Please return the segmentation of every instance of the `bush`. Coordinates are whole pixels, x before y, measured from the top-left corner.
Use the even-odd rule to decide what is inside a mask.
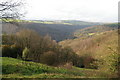
[[[14,45],[2,45],[2,55],[3,57],[7,57],[18,58],[16,57],[21,56],[21,52],[20,48]]]
[[[45,52],[42,56],[41,54],[40,61],[40,62],[48,65],[54,65],[56,62],[56,53],[52,52],[53,51],[47,51],[49,52]]]
[[[27,47],[23,50],[22,55],[22,57],[25,61],[27,59],[28,55],[30,52],[28,48]]]
[[[108,60],[109,62],[110,71],[115,72],[115,73],[118,72],[118,69],[120,61],[119,62],[120,55],[118,53],[114,53],[110,55]]]
[[[11,47],[8,45],[2,45],[2,56],[5,57],[10,57],[11,55]]]

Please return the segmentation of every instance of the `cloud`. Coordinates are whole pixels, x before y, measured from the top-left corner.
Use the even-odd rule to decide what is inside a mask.
[[[120,0],[33,0],[35,1],[31,0],[32,1],[28,0],[27,1],[27,2],[29,5],[28,10],[27,8],[28,12],[28,15],[27,13],[26,18],[31,19],[41,19],[39,20],[43,19],[52,20],[50,19],[55,20],[62,20],[67,19],[72,20],[70,19],[75,20],[83,20],[99,22],[110,22],[117,21],[118,9],[118,1]]]

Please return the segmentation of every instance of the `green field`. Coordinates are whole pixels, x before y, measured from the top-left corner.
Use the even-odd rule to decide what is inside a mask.
[[[2,73],[2,78],[82,78],[97,77],[95,78],[102,77],[107,77],[105,73],[101,73],[100,71],[92,69],[86,69],[74,67],[71,68],[73,69],[68,69],[57,67],[53,67],[38,63],[25,61],[20,60],[12,58],[4,57],[2,58],[1,56],[2,62],[2,69],[3,75]]]
[[[65,78],[70,77],[80,77],[84,76],[84,74],[80,72],[69,70],[63,68],[53,67],[52,67],[38,63],[24,61],[12,58],[3,57],[2,60],[2,68],[3,76],[1,77],[6,78],[63,78],[67,77]]]

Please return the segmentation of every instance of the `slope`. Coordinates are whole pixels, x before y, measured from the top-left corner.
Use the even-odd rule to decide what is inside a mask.
[[[118,53],[118,30],[117,29],[113,30],[105,31],[104,32],[94,33],[94,35],[90,36],[88,36],[89,32],[85,34],[87,34],[86,36],[82,36],[79,38],[74,39],[70,39],[63,41],[62,40],[59,44],[63,46],[64,48],[64,46],[68,46],[72,48],[78,55],[82,57],[83,56],[87,56],[91,58],[91,57],[96,60],[92,65],[94,65],[91,67],[94,67],[102,71],[103,72],[110,73],[112,77],[113,76],[117,76],[118,71],[116,67],[115,69],[115,65],[117,68],[119,54]],[[85,61],[88,62],[88,60]],[[90,64],[91,66],[91,63]]]
[[[48,66],[40,63],[31,62],[27,61],[24,61],[17,59],[5,57],[0,57],[0,60],[3,60],[1,61],[2,63],[2,76],[0,75],[3,78],[71,78],[71,79],[72,80],[72,78],[94,78],[108,77],[108,73],[105,73],[98,70],[92,69],[86,69],[75,67],[73,65],[72,69],[68,69],[64,68]]]
[[[90,37],[90,36],[102,34],[102,32],[105,33],[103,32],[108,31],[118,29],[118,24],[116,23],[113,23],[109,24],[97,25],[85,28],[78,30],[75,31],[74,36],[79,37],[84,37],[82,36],[86,37]]]
[[[57,67],[53,67],[38,63],[25,61],[20,60],[12,58],[5,57],[1,57],[0,59],[2,59],[2,66],[3,78],[7,77],[8,78],[14,77],[14,78],[18,77],[22,77],[25,78],[23,77],[30,78],[38,78],[36,77],[43,78],[57,78],[57,77],[59,78],[64,77],[62,78],[67,77],[72,77],[70,78],[75,77],[79,77],[84,75],[83,73],[79,72],[66,69]]]
[[[26,21],[24,22],[25,21],[21,22],[19,20],[18,25],[20,26],[17,26],[12,24],[6,23],[2,23],[2,29],[3,33],[10,33],[8,34],[17,32],[21,29],[25,29],[23,28],[27,29],[31,29],[34,30],[39,33],[39,34],[44,36],[48,34],[49,35],[53,38],[52,39],[56,40],[57,41],[61,41],[67,39],[73,39],[74,37],[73,33],[77,30],[80,29],[94,25],[98,25],[100,24],[91,23],[89,24],[88,22],[84,22],[84,25],[82,21],[74,21],[74,25],[72,21],[70,22],[71,21],[66,22],[62,21],[62,22],[55,21],[49,22],[51,21],[46,21],[42,22],[44,21],[33,22],[35,21],[27,22]],[[79,25],[76,25],[78,24],[79,22]],[[76,22],[77,24],[75,24]]]

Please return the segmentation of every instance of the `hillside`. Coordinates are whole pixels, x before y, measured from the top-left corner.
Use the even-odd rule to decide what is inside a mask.
[[[91,77],[95,76],[93,77],[99,77],[103,75],[99,72],[99,71],[91,69],[85,69],[74,67],[71,69],[60,68],[48,66],[43,64],[31,62],[25,61],[20,60],[12,58],[3,57],[2,60],[3,60],[2,63],[3,70],[2,68],[3,73],[2,78],[84,78]],[[91,74],[92,75],[87,74],[87,72],[92,73],[92,72],[96,72],[96,74]],[[99,74],[98,76],[97,74],[98,72]]]
[[[93,53],[97,53],[97,51],[101,51],[99,50],[103,51],[107,49],[107,47],[111,46],[111,48],[112,46],[115,50],[117,46],[118,34],[116,30],[112,31],[107,31],[99,33],[99,35],[95,35],[91,37],[84,37],[86,38],[83,37],[74,39],[64,40],[66,41],[62,41],[58,44],[60,44],[64,46],[68,46],[72,47],[73,50],[78,54],[83,54],[88,53],[93,55]],[[96,34],[95,32],[94,34]],[[102,51],[101,53],[103,53]],[[112,43],[114,44],[111,44]]]
[[[109,69],[110,70],[114,70],[113,71],[116,69],[111,67],[113,67],[114,64],[115,66],[115,62],[118,62],[118,56],[119,58],[118,49],[118,31],[116,30],[111,30],[109,31],[99,32],[99,34],[94,32],[94,35],[90,36],[87,35],[91,33],[87,32],[87,34],[86,32],[87,36],[82,36],[79,38],[74,39],[70,39],[63,41],[62,40],[59,44],[63,46],[63,47],[68,46],[72,48],[78,55],[82,57],[87,56],[90,58],[88,60],[92,58],[93,58],[97,61],[92,64],[97,66],[95,66],[95,67],[104,72],[110,73]],[[113,74],[114,76],[117,72],[114,74]],[[84,65],[86,65],[85,63]],[[116,66],[118,66],[117,64]]]
[[[49,35],[53,38],[52,39],[56,40],[57,41],[61,41],[67,39],[73,39],[74,37],[73,33],[77,30],[80,29],[91,26],[96,25],[100,25],[97,23],[92,23],[80,21],[35,21],[37,22],[33,21],[27,21],[29,22],[22,21],[20,22],[19,20],[18,25],[18,26],[11,24],[7,23],[3,23],[2,28],[3,26],[3,33],[13,33],[17,32],[21,29],[24,29],[25,28],[34,30],[39,33],[39,34],[44,36],[48,34]],[[79,22],[79,26],[78,24]]]
[[[43,64],[32,62],[24,61],[17,59],[5,57],[1,58],[0,59],[2,59],[2,68],[3,66],[2,70],[3,74],[2,73],[2,78],[90,78],[95,77],[93,78],[97,77],[95,78],[104,77],[108,77],[108,74],[103,72],[101,72],[98,70],[92,69],[88,69],[78,68],[73,66],[71,69],[67,69],[62,67],[60,68],[61,67],[56,67],[48,66]]]
[[[73,25],[92,25],[90,26],[95,25],[100,25],[104,23],[91,22],[82,21],[76,20],[61,20],[61,22],[65,23],[69,23]]]
[[[118,29],[118,24],[116,23],[113,23],[109,24],[97,25],[85,28],[78,30],[75,31],[74,34],[75,37],[89,37],[94,35],[98,35],[104,33],[106,31],[115,30],[113,29]]]
[[[3,77],[14,77],[12,76],[16,77],[21,76],[28,78],[26,77],[31,77],[35,78],[33,77],[48,78],[55,78],[60,77],[58,78],[62,77],[65,78],[63,77],[68,77],[68,75],[71,75],[71,77],[83,76],[83,73],[73,71],[62,68],[52,67],[38,63],[25,61],[20,60],[12,58],[3,57],[2,60],[2,67]],[[10,74],[12,75],[9,75]]]
[[[60,24],[73,25],[92,25],[90,26],[95,25],[99,25],[103,23],[92,22],[89,22],[76,20],[48,20],[50,21],[46,20],[31,20],[31,22],[41,23],[48,24]]]
[[[42,24],[44,23],[23,22],[25,23],[19,23],[20,26],[16,26],[12,24],[4,23],[3,29],[9,32],[9,34],[4,34],[2,35],[4,44],[1,45],[3,53],[1,59],[3,59],[3,65],[2,63],[3,71],[3,77],[6,78],[36,78],[76,78],[103,77],[118,77],[117,74],[118,73],[117,68],[118,58],[119,56],[117,51],[118,45],[118,33],[116,24],[108,24],[93,26],[89,27],[85,25],[81,27],[80,25],[57,24],[48,23]],[[10,30],[14,31],[15,35],[11,34],[10,35]],[[58,43],[54,40],[60,41],[62,41]],[[44,37],[45,34],[49,34],[45,36]],[[51,39],[56,38],[53,40]],[[20,30],[23,29],[25,30]],[[12,58],[7,58],[10,57]]]

